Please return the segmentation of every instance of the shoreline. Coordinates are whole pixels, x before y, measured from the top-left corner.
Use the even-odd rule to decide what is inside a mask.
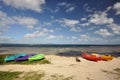
[[[25,53],[29,54],[32,53],[37,53],[35,54],[42,53],[47,55],[51,54],[54,55],[52,54],[57,55],[59,54],[64,56],[67,55],[65,56],[70,55],[72,56],[75,55],[77,56],[81,54],[81,52],[95,53],[102,54],[110,54],[114,56],[118,56],[119,58],[120,54],[120,46],[114,47],[109,46],[111,47],[107,46],[109,47],[103,47],[99,46],[101,47],[74,47],[72,48],[68,47],[58,48],[60,47],[55,48],[49,47],[50,48],[46,47],[47,48],[41,47],[4,47],[0,48],[0,54],[10,54]]]
[[[43,53],[45,54],[45,58],[51,62],[51,64],[43,64],[23,65],[14,64],[10,65],[0,65],[0,71],[19,71],[24,72],[37,71],[41,71],[45,72],[45,74],[49,75],[58,74],[66,76],[73,76],[73,80],[115,80],[115,79],[117,75],[104,72],[106,71],[110,71],[115,72],[114,69],[119,68],[120,68],[120,47],[104,47],[98,48],[100,47],[93,48],[95,47],[89,48],[91,47],[75,48],[32,48],[26,47],[28,48],[20,47],[4,47],[0,48],[0,54],[15,54],[23,52],[28,53],[26,54],[33,53]],[[118,56],[112,60],[108,61],[101,61],[95,62],[87,60],[81,57],[80,58],[80,54],[82,51],[91,52],[99,52],[100,54],[105,53],[105,54],[109,53],[113,53],[112,55],[114,54]],[[81,61],[82,62],[76,62],[75,56],[79,56],[78,57]],[[58,54],[60,55],[57,55]],[[73,55],[74,54],[76,55]]]
[[[120,57],[116,58],[112,59],[114,60],[108,61],[103,61],[95,62],[86,60],[80,57],[79,57],[81,61],[82,62],[76,62],[75,57],[68,57],[62,56],[50,55],[46,55],[46,57],[49,61],[50,59],[51,64],[44,64],[38,65],[40,64],[32,65],[17,65],[19,64],[11,65],[0,65],[0,71],[18,71],[23,72],[38,71],[42,71],[46,73],[48,75],[58,74],[66,76],[73,76],[74,79],[72,80],[89,80],[85,77],[87,77],[94,80],[109,80],[110,77],[112,79],[110,80],[114,80],[115,75],[109,74],[107,74],[101,70],[112,71],[114,70],[112,69],[120,68]]]

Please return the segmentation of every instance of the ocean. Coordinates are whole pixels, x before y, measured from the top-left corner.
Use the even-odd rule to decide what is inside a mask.
[[[71,44],[66,44],[68,45],[64,44],[33,44],[35,45],[31,44],[1,44],[0,47],[1,45],[0,50],[0,54],[12,54],[23,53],[23,52],[28,54],[30,53],[34,53],[38,54],[39,53],[43,53],[47,55],[53,55],[68,56],[80,56],[82,52],[93,53],[103,54],[116,56],[120,56],[120,45],[87,45],[89,44],[85,45]]]

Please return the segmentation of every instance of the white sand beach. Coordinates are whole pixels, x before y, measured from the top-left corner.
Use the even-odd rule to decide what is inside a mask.
[[[38,65],[40,64],[34,65],[0,65],[0,71],[21,71],[25,72],[34,71],[42,71],[46,73],[48,75],[56,74],[60,74],[66,76],[66,77],[69,76],[73,76],[73,79],[76,80],[115,80],[116,76],[117,75],[112,74],[108,74],[102,71],[102,70],[113,71],[113,69],[120,68],[120,57],[116,58],[112,59],[114,60],[108,61],[103,61],[95,62],[86,60],[80,57],[79,57],[81,61],[82,62],[76,62],[75,57],[65,57],[53,55],[46,55],[46,60],[47,58],[50,62],[51,60],[51,64],[46,64]]]

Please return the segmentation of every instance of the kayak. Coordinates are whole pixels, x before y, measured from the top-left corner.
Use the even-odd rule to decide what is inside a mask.
[[[10,61],[14,61],[16,57],[17,58],[22,57],[28,55],[25,53],[18,53],[20,54],[16,54],[11,56],[7,56],[4,60],[6,62]]]
[[[100,55],[96,53],[92,53],[91,55],[98,57],[100,57]]]
[[[106,56],[108,55],[101,55],[101,59],[105,61],[112,60],[114,58],[110,55]]]
[[[21,61],[29,60],[28,59],[28,58],[35,55],[36,54],[29,54],[27,55],[22,57],[16,58],[15,59],[16,62]]]
[[[86,53],[82,53],[82,57],[88,60],[95,61],[96,61],[96,62],[101,60],[101,57],[99,57]]]
[[[29,61],[41,60],[45,58],[45,55],[43,54],[37,54],[28,58]]]
[[[108,60],[112,60],[114,58],[110,55],[100,55],[95,53],[91,54],[98,57],[101,57],[101,60],[108,61]]]

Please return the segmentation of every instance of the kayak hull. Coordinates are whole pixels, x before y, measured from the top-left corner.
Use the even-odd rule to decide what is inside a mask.
[[[45,55],[43,54],[37,54],[28,58],[29,61],[41,60],[45,58]]]
[[[16,54],[11,56],[7,56],[4,60],[5,62],[14,61],[16,57],[17,58],[18,58],[28,55],[25,53],[19,53],[21,54]]]
[[[29,60],[28,59],[28,58],[35,55],[36,54],[28,54],[27,56],[16,58],[15,59],[16,62],[21,61]]]
[[[102,55],[101,58],[101,59],[105,61],[112,60],[114,58],[111,56]]]
[[[99,57],[85,53],[82,53],[82,57],[88,60],[92,61],[96,61],[96,62],[101,60],[101,57]]]

